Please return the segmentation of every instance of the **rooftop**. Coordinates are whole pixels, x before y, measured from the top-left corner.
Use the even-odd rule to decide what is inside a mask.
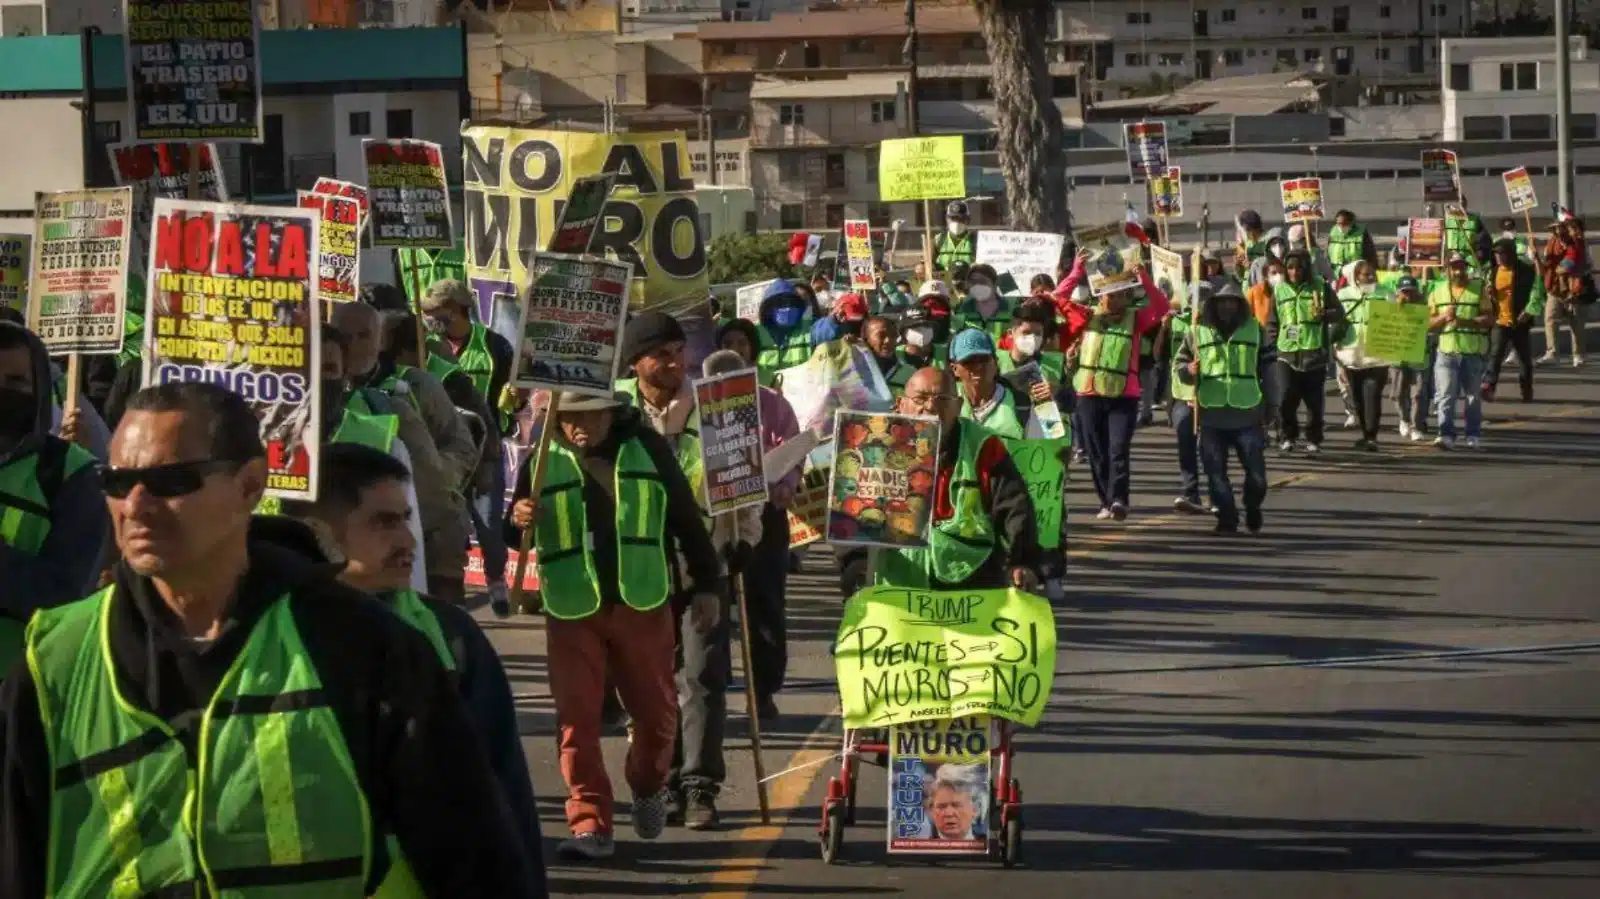
[[[904,37],[907,33],[903,11],[892,9],[854,9],[856,10],[776,14],[768,21],[726,22],[710,22],[699,25],[699,36],[702,41],[712,41],[842,39],[869,37]],[[976,13],[971,7],[918,9],[916,21],[918,34],[978,34],[980,29]]]
[[[841,78],[800,81],[759,79],[752,84],[749,94],[752,100],[819,99],[840,99],[870,97],[895,97],[907,79],[904,73],[882,73],[862,74],[858,73]]]
[[[1090,108],[1095,112],[1145,112],[1152,113],[1173,112],[1213,115],[1267,115],[1300,103],[1317,101],[1320,95],[1318,82],[1308,73],[1284,72],[1231,77],[1194,82],[1166,94],[1096,102]]]
[[[987,63],[958,63],[954,64],[918,64],[917,70],[918,77],[922,79],[951,79],[984,78],[992,77],[992,65]],[[1082,72],[1084,63],[1076,61],[1052,61],[1047,64],[1050,76],[1075,76]]]

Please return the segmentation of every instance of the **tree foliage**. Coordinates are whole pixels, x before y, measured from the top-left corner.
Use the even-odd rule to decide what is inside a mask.
[[[1069,228],[1062,118],[1053,98],[1045,45],[1052,5],[1032,0],[974,0],[992,64],[998,135],[998,154],[1008,202],[1008,226],[1017,230],[1065,233]]]
[[[788,262],[789,235],[782,233],[748,234],[743,233],[728,233],[714,238],[708,248],[709,277],[713,284],[744,283],[791,276],[794,268]]]

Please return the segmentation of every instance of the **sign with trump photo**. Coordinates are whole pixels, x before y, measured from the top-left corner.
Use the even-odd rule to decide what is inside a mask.
[[[888,850],[895,854],[983,855],[988,851],[987,827],[990,786],[990,751],[994,737],[991,718],[985,715],[894,725],[890,730]]]

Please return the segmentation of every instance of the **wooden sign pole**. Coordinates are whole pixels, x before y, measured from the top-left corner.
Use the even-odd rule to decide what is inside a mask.
[[[549,390],[549,399],[545,413],[544,421],[530,469],[530,487],[528,497],[534,504],[537,517],[550,442],[558,425],[557,418],[560,406],[559,392]],[[536,521],[531,521],[523,531],[513,575],[513,581],[510,592],[510,605],[524,614],[537,614],[541,609],[531,604],[524,606],[523,581],[529,554],[532,548]],[[486,578],[495,573],[486,572]]]

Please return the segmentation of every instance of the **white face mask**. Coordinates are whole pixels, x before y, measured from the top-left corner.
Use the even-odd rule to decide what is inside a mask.
[[[1013,341],[1015,348],[1025,356],[1031,357],[1039,351],[1043,338],[1037,334],[1018,334]]]
[[[1269,244],[1268,249],[1269,254],[1274,258],[1282,259],[1285,252],[1284,246],[1279,244]]]
[[[1516,241],[1518,235],[1513,231],[1502,231],[1500,237],[1504,240]]]
[[[831,309],[834,298],[832,292],[827,289],[815,291],[815,297],[818,307],[825,312]]]
[[[1092,303],[1093,295],[1091,290],[1088,286],[1080,284],[1074,288],[1072,295],[1073,302],[1084,304]]]
[[[1268,283],[1274,288],[1284,283],[1284,277],[1282,274],[1274,273],[1268,275],[1267,278]]]
[[[953,220],[946,223],[948,231],[951,235],[959,236],[965,233],[967,229],[967,223]]]
[[[975,284],[970,287],[968,293],[969,297],[980,304],[997,299],[996,295],[993,287],[986,284]]]

